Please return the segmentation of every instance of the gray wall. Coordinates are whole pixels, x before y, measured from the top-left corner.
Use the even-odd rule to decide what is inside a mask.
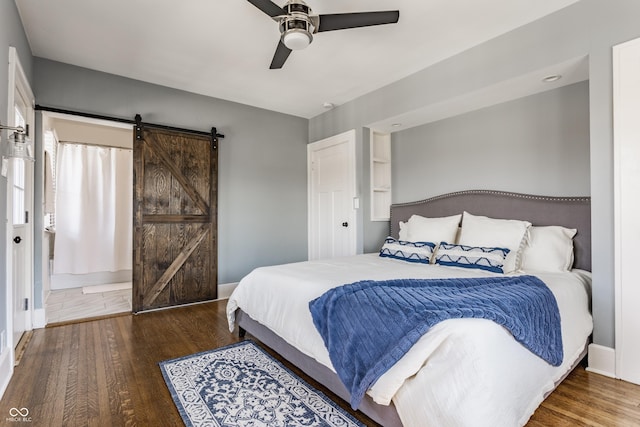
[[[545,92],[393,134],[392,155],[393,202],[407,202],[450,192],[471,189],[490,189],[549,195],[589,195],[589,112],[588,81]]]
[[[636,0],[583,0],[553,14],[468,50],[410,76],[311,119],[309,129],[310,141],[324,138],[354,128],[359,129],[372,123],[480,90],[568,60],[587,56],[589,64],[590,188],[592,201],[593,289],[594,343],[614,348],[615,334],[613,214],[612,61],[611,49],[614,45],[640,36],[640,2]]]
[[[33,59],[14,1],[0,1],[0,65],[0,101],[0,123],[7,124],[8,108],[7,104],[8,96],[8,53],[10,45],[15,47],[28,80],[31,80]],[[7,181],[5,177],[0,177],[0,309],[0,331],[6,330],[7,326],[5,313],[7,288],[6,265],[6,248],[7,236],[6,232],[7,212],[6,206],[7,196]],[[2,131],[2,138],[6,138],[6,131]]]
[[[307,215],[306,152],[308,120],[218,99],[198,95],[43,59],[35,58],[34,90],[39,105],[131,119],[138,113],[142,115],[143,121],[206,131],[214,126],[226,137],[220,141],[219,156],[219,283],[230,283],[238,280],[256,266],[307,260]]]

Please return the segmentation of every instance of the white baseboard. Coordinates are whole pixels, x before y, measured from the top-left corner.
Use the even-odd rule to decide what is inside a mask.
[[[1,349],[2,353],[0,353],[0,400],[4,393],[7,388],[13,373],[14,362],[13,352],[11,348],[6,347]]]
[[[35,309],[33,312],[33,328],[35,329],[44,328],[46,325],[46,315],[45,310],[46,309],[43,308],[39,309]]]
[[[218,299],[228,299],[239,283],[237,282],[233,282],[235,283],[219,284],[218,287]]]
[[[127,281],[129,282],[112,283],[96,285],[86,286],[82,287],[82,294],[88,294],[101,293],[122,290],[132,290],[132,281]]]
[[[588,364],[587,371],[613,378],[616,378],[616,371],[615,366],[616,364],[615,349],[595,344],[590,344],[588,354]]]
[[[121,270],[114,272],[100,272],[85,274],[55,274],[51,276],[51,290],[58,290],[75,288],[101,284],[127,282],[132,280],[132,270]]]

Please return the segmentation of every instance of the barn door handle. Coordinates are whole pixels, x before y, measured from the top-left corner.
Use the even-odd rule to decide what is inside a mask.
[[[348,222],[343,222],[342,225],[344,227],[348,227]]]
[[[22,240],[20,236],[16,236],[13,240],[16,244],[19,244]]]

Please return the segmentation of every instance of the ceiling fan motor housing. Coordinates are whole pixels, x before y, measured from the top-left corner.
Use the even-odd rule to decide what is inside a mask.
[[[309,15],[312,11],[302,0],[292,0],[283,8],[287,15],[281,17],[280,28],[282,41],[289,49],[296,50],[303,49],[309,45],[313,39],[312,33],[316,30],[313,22]]]
[[[302,13],[308,15],[312,12],[309,6],[301,0],[291,0],[284,8],[288,14],[297,13]]]

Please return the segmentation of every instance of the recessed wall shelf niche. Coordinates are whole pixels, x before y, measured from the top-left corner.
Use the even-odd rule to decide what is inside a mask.
[[[381,133],[371,129],[370,138],[370,175],[371,197],[371,221],[388,221],[390,217],[391,193],[391,135],[387,133]]]

